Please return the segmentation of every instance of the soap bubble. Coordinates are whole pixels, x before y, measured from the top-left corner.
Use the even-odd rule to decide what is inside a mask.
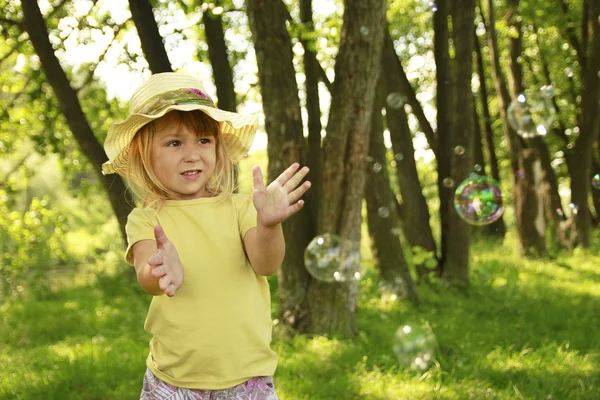
[[[555,119],[556,111],[552,103],[550,90],[543,88],[543,89],[530,95],[520,94],[511,102],[507,110],[509,122],[512,128],[521,136],[526,139],[546,135]]]
[[[592,187],[596,189],[600,189],[600,173],[594,176],[592,180]]]
[[[368,27],[366,26],[361,26],[360,31],[361,35],[365,36],[369,36],[368,35],[370,31]]]
[[[478,226],[490,224],[498,219],[502,214],[504,209],[502,195],[498,182],[489,177],[472,173],[469,177],[462,182],[456,189],[454,197],[454,207],[460,217],[467,223]]]
[[[381,218],[385,218],[389,217],[390,213],[389,209],[387,207],[383,206],[378,208],[378,214]]]
[[[395,92],[393,92],[388,95],[386,99],[387,103],[390,107],[394,109],[398,109],[402,107],[404,105],[405,101],[404,97],[399,93]]]
[[[346,281],[356,279],[360,279],[360,255],[359,246],[354,246],[352,241],[343,239],[336,235],[327,233],[316,237],[309,243],[304,253],[304,260],[307,271],[316,279],[327,282]]]
[[[445,177],[442,182],[445,188],[450,188],[454,187],[455,183],[454,179],[453,179],[449,177]]]
[[[481,172],[483,169],[483,167],[479,164],[475,164],[474,166],[474,170],[477,172]]]
[[[407,323],[399,327],[395,334],[393,342],[393,351],[400,365],[406,368],[423,371],[429,368],[434,362],[437,343],[435,336],[427,327],[421,324]]]
[[[395,160],[398,161],[402,161],[404,159],[404,155],[401,153],[396,153],[394,156]]]
[[[377,173],[381,171],[383,167],[381,163],[374,163],[372,167],[373,172]]]
[[[460,156],[464,155],[466,151],[464,147],[464,146],[459,145],[454,148],[454,152],[455,154]]]

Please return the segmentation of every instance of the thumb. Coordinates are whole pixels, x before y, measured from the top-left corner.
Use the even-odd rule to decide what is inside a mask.
[[[255,190],[260,189],[264,187],[263,177],[262,172],[259,166],[254,166],[252,171],[253,179],[253,187]]]
[[[157,248],[160,249],[164,247],[169,241],[164,232],[164,231],[160,225],[155,225],[154,228],[154,233],[155,239],[157,243]]]

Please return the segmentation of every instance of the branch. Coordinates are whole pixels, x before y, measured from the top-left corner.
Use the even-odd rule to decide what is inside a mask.
[[[585,52],[582,51],[581,46],[578,39],[574,29],[572,25],[567,24],[567,28],[566,30],[569,41],[571,45],[575,50],[579,58],[580,63],[581,67],[585,65]],[[568,21],[568,6],[565,0],[561,0],[561,9],[562,13]]]
[[[27,154],[12,167],[3,178],[0,182],[0,187],[5,187],[8,180],[12,174],[19,170],[19,169],[31,155],[33,151],[29,150]]]

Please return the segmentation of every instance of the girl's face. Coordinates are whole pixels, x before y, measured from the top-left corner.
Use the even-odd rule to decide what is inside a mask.
[[[190,129],[186,124],[182,123],[175,113],[171,112],[155,121],[155,133],[152,138],[151,153],[151,160],[152,168],[158,180],[168,189],[174,193],[170,198],[174,200],[187,200],[211,196],[207,189],[207,185],[215,170],[216,158],[216,139],[211,136],[204,136]]]

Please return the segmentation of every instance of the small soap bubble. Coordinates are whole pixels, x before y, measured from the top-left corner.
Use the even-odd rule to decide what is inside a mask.
[[[472,225],[480,226],[489,224],[500,218],[504,210],[502,195],[498,182],[491,178],[473,173],[458,186],[455,192],[454,199],[454,207],[460,217],[466,222]]]
[[[363,36],[368,36],[370,31],[368,27],[366,26],[361,26],[360,30],[360,34]]]
[[[404,158],[404,155],[401,153],[397,153],[394,155],[394,159],[399,162],[400,160],[401,162]]]
[[[520,179],[525,179],[525,172],[521,170],[518,170],[516,173],[517,177]]]
[[[595,175],[594,176],[592,179],[592,187],[595,189],[600,189],[600,173]]]
[[[431,0],[428,4],[431,9],[434,13],[438,11],[438,8],[435,2],[431,2]]]
[[[477,172],[481,172],[483,168],[480,164],[475,164],[474,166],[474,170]]]
[[[466,151],[464,147],[464,146],[459,145],[454,148],[454,152],[455,154],[460,156],[464,155]]]
[[[389,209],[387,207],[383,206],[378,208],[378,214],[381,218],[385,218],[389,217],[390,213]]]
[[[578,213],[578,206],[573,203],[569,203],[569,205],[568,206],[571,211],[572,215],[577,215]]]
[[[442,182],[445,188],[450,188],[454,187],[455,183],[454,179],[453,179],[449,177],[445,177]]]
[[[393,92],[388,95],[386,99],[387,103],[390,107],[394,109],[398,109],[402,107],[404,105],[405,101],[404,97],[399,93],[395,92]]]
[[[381,163],[374,163],[372,167],[373,172],[377,173],[381,171],[383,167]]]
[[[371,156],[366,156],[365,159],[366,162],[370,163],[374,161],[374,158]]]

